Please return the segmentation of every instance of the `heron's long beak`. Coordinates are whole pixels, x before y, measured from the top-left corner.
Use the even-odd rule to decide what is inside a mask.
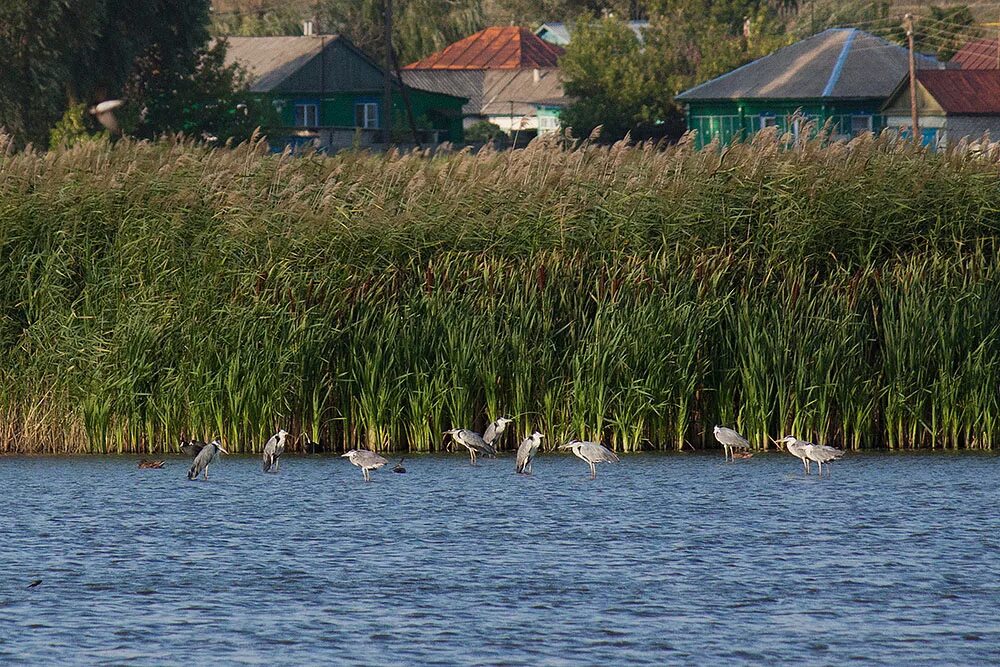
[[[228,450],[227,450],[220,444],[219,443],[218,447],[221,452],[227,454],[229,454]]]
[[[349,454],[347,453],[341,455],[342,459],[344,457],[349,457]]]
[[[563,445],[558,446],[558,449],[572,449],[573,445],[565,444]]]

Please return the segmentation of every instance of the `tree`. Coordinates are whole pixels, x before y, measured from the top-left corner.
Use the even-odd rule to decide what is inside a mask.
[[[682,2],[662,2],[657,13],[652,15],[641,42],[623,22],[614,18],[600,20],[582,19],[575,24],[574,37],[561,61],[566,93],[575,100],[563,113],[563,122],[580,134],[587,134],[598,125],[604,125],[603,140],[616,140],[629,131],[634,138],[675,138],[684,131],[683,111],[674,101],[675,95],[690,87],[773,51],[789,42],[770,7],[764,7],[736,21],[741,11],[753,9],[755,3],[724,3],[705,0],[690,0]]]
[[[573,38],[560,62],[566,95],[575,100],[562,112],[562,123],[578,134],[589,135],[596,126],[603,126],[602,137],[616,139],[631,131],[652,129],[657,124],[676,120],[676,114],[671,114],[668,95],[655,87],[653,73],[648,65],[649,57],[633,31],[619,18],[596,20],[582,18],[575,23]]]
[[[224,72],[221,49],[208,49],[208,0],[6,0],[0,4],[0,103],[0,124],[13,134],[18,143],[33,142],[47,144],[50,130],[69,108],[80,103],[90,104],[107,98],[124,97],[128,105],[123,114],[126,128],[146,136],[175,129],[181,102],[190,103],[202,94],[221,95],[223,84],[237,82],[234,72]]]

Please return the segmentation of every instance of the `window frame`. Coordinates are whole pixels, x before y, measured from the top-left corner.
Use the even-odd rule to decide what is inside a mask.
[[[294,106],[294,117],[293,121],[295,127],[302,128],[319,127],[319,104],[315,102],[296,102]],[[299,122],[300,114],[300,110],[302,110],[302,123]],[[314,122],[310,123],[310,110]]]
[[[354,105],[354,127],[361,129],[370,129],[375,130],[381,128],[380,119],[380,105],[378,101],[364,100],[357,100]]]

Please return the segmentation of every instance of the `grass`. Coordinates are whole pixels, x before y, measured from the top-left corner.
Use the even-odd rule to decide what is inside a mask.
[[[0,155],[0,452],[153,452],[171,449],[179,436],[222,437],[234,451],[256,451],[279,426],[343,448],[362,446],[426,451],[442,448],[441,432],[454,425],[482,428],[496,414],[514,416],[517,435],[538,427],[552,446],[570,437],[600,439],[620,450],[714,446],[710,427],[719,422],[739,428],[758,446],[789,432],[817,441],[851,447],[992,447],[1000,426],[1000,269],[996,268],[1000,202],[997,157],[959,150],[931,155],[883,137],[824,147],[818,140],[782,151],[774,138],[696,153],[688,143],[670,148],[584,145],[572,151],[541,140],[516,153],[268,156],[259,143],[216,151],[179,141],[81,145],[65,151]]]

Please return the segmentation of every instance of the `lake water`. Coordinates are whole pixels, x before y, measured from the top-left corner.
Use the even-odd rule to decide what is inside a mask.
[[[138,470],[135,458],[0,458],[0,489],[6,502],[0,536],[0,664],[134,664],[519,664],[1000,664],[1000,456],[980,454],[852,454],[831,466],[831,478],[805,477],[796,458],[774,453],[726,464],[720,455],[625,455],[620,464],[599,466],[597,480],[589,480],[586,464],[568,455],[540,455],[532,478],[515,476],[510,456],[471,467],[462,455],[408,457],[405,475],[382,469],[366,485],[359,470],[340,457],[284,457],[279,474],[263,475],[257,458],[223,457],[206,482],[186,480],[187,460],[172,458],[162,470]]]

